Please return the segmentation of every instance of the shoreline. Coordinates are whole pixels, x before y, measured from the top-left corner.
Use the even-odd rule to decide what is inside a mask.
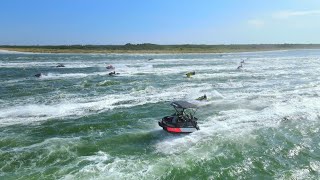
[[[155,54],[153,55],[160,54],[220,54],[239,53],[243,53],[266,52],[278,51],[299,50],[320,50],[320,46],[310,47],[299,47],[279,48],[275,47],[269,48],[249,48],[247,47],[235,49],[227,45],[226,48],[220,48],[212,49],[208,48],[186,49],[181,49],[177,50],[177,48],[159,49],[152,49],[154,50],[146,49],[129,50],[115,49],[94,49],[96,48],[88,49],[75,48],[65,49],[61,49],[53,47],[54,48],[46,48],[40,47],[36,48],[32,47],[0,47],[0,54],[22,54],[20,53],[27,54]]]
[[[32,51],[23,51],[8,49],[0,48],[0,54],[147,54],[152,55],[171,54],[222,54],[241,53],[246,53],[265,52],[275,52],[280,51],[299,50],[318,50],[316,49],[283,49],[265,50],[261,50],[243,51],[239,51],[219,52],[166,52],[168,51],[160,52],[155,52],[157,53],[144,51],[142,52],[136,52],[138,51],[132,52],[106,52],[106,53],[98,51],[100,52],[97,52],[93,51],[83,52],[72,51],[64,52],[52,52]]]
[[[16,51],[4,49],[0,48],[0,54],[21,54],[24,53],[22,54],[26,53],[30,53],[28,52]]]

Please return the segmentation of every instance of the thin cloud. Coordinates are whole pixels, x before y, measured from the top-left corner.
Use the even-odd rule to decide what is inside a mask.
[[[251,19],[253,20],[248,20],[248,24],[251,26],[258,28],[263,27],[265,24],[265,22],[261,20],[257,19]]]
[[[315,15],[320,15],[320,10],[310,10],[306,11],[283,11],[277,12],[272,15],[273,18],[278,19],[286,19],[292,17],[300,16]]]

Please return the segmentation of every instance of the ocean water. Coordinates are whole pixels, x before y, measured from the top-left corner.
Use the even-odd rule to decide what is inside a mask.
[[[42,54],[0,53],[0,179],[164,179],[320,179],[320,50],[293,50],[268,52],[217,54],[148,54],[144,55],[94,54]],[[157,123],[161,118],[174,112],[169,103],[175,100],[185,100],[199,104],[196,116],[199,120],[200,130],[191,134],[178,135],[167,133],[160,128]],[[109,77],[106,67],[109,63],[113,65],[120,74],[115,77]],[[205,93],[209,99],[205,102],[196,102],[195,99]],[[191,78],[186,78],[184,73],[195,71],[196,75]],[[57,63],[64,63],[66,68],[56,68]],[[245,60],[242,69],[237,70],[241,60]],[[40,79],[33,76],[38,73],[44,73]]]

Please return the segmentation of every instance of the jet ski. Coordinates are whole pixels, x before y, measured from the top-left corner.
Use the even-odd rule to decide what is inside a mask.
[[[186,75],[189,79],[192,75],[195,75],[195,71],[191,72],[186,73]]]
[[[42,73],[39,73],[34,76],[40,78],[42,75]]]
[[[176,101],[171,103],[171,104],[174,108],[176,112],[170,116],[165,116],[163,119],[158,122],[159,126],[163,128],[163,130],[164,130],[171,133],[191,133],[196,131],[200,129],[198,125],[197,124],[197,120],[198,120],[194,115],[197,109],[197,105],[190,103],[186,101]]]
[[[111,73],[110,71],[109,76],[113,76],[118,75],[121,73],[117,73],[114,71],[112,72]]]
[[[197,98],[196,100],[201,101],[207,100],[207,97],[205,93],[203,96]]]
[[[115,67],[111,65],[108,65],[106,68],[106,69],[111,70],[115,69]]]
[[[241,65],[237,67],[238,70],[242,68],[243,67],[241,62]]]
[[[59,64],[55,67],[59,67],[57,68],[61,67],[65,67],[64,64],[60,64],[62,63]]]

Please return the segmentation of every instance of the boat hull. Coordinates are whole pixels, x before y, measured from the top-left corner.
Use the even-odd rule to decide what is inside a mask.
[[[163,130],[164,130],[171,133],[191,133],[196,131],[199,130],[199,127],[196,125],[183,126],[179,127],[178,124],[172,124],[166,120],[168,120],[168,117],[163,118],[161,121],[158,122],[159,126],[163,128]]]

